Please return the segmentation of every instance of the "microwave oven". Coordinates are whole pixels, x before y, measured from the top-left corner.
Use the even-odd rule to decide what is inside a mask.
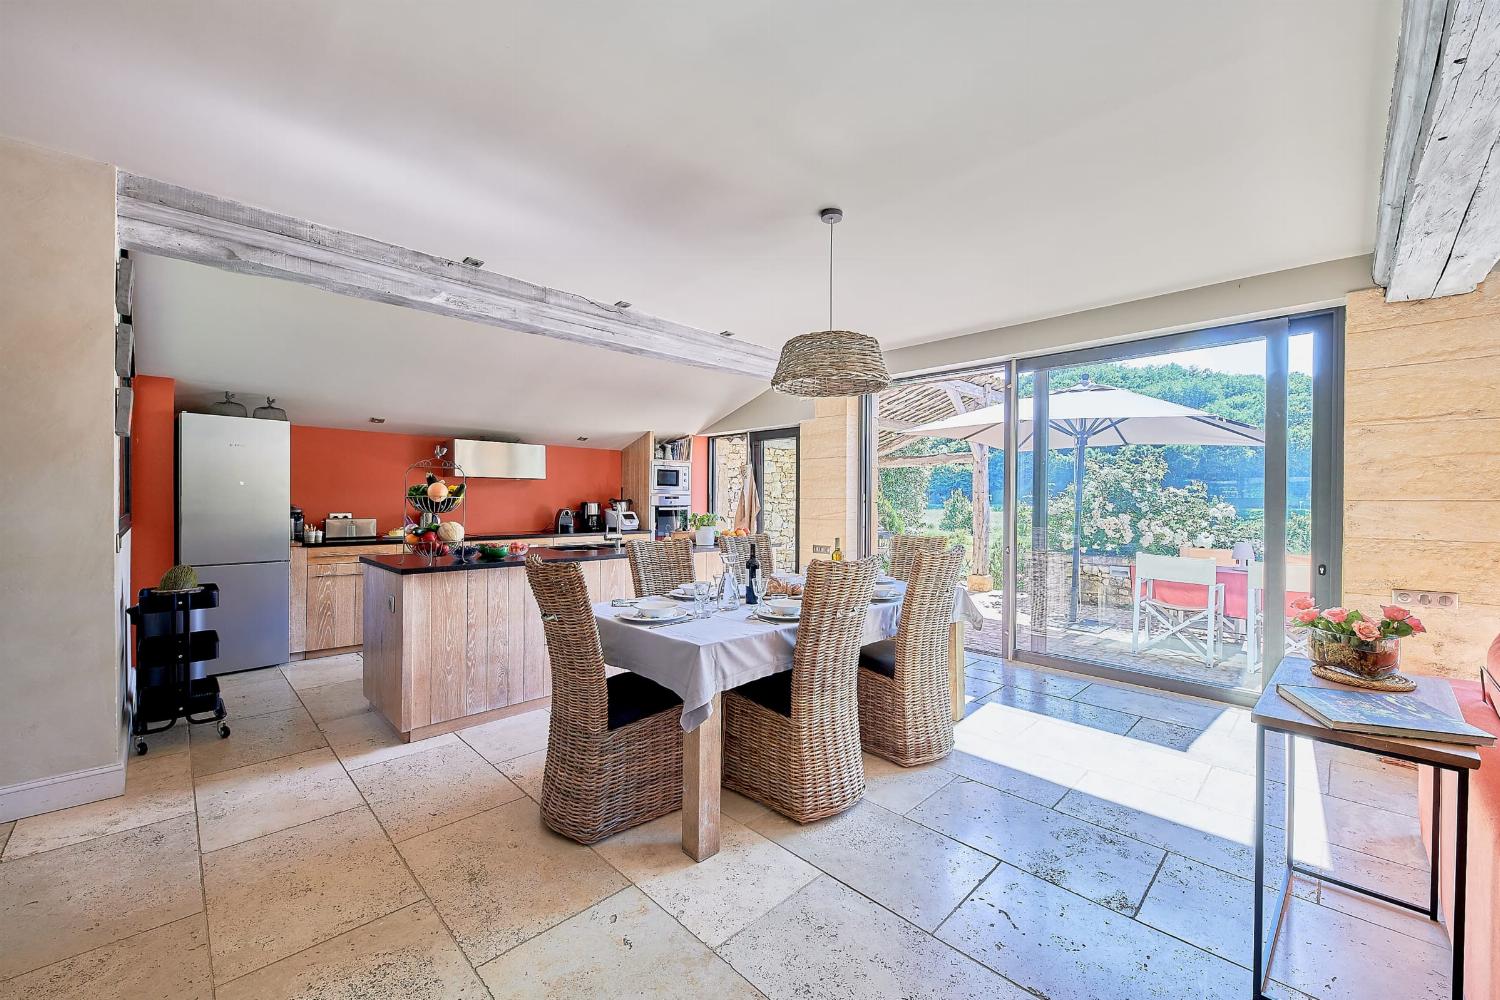
[[[690,489],[691,471],[690,464],[683,462],[652,462],[652,492],[686,492]]]

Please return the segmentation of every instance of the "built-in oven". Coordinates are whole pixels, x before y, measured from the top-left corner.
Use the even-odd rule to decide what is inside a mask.
[[[690,497],[688,493],[652,492],[653,531],[657,538],[667,537],[676,532],[688,530],[688,517],[690,509]]]
[[[652,463],[653,492],[686,494],[690,491],[691,467],[689,463],[679,462],[658,461]]]

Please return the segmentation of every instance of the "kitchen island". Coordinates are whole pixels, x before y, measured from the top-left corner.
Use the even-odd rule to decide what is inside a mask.
[[[549,705],[551,690],[550,665],[539,610],[530,591],[522,558],[460,564],[449,557],[430,558],[419,555],[368,555],[360,558],[363,583],[364,696],[409,742]],[[608,546],[579,552],[537,547],[543,560],[579,562],[592,602],[634,595],[626,552]],[[697,549],[693,556],[698,579],[716,579],[722,567],[715,549]]]

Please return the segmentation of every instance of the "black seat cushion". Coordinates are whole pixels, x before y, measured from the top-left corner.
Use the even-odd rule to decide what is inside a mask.
[[[615,730],[681,704],[681,699],[672,691],[641,675],[629,672],[622,672],[609,677],[606,681],[608,695],[608,729]]]
[[[792,713],[791,707],[793,671],[787,670],[749,682],[734,689],[735,693],[757,703],[769,710],[790,718]]]
[[[860,653],[859,666],[894,679],[896,660],[896,649],[895,638],[880,641],[863,646]]]

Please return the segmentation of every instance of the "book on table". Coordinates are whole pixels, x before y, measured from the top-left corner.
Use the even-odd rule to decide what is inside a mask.
[[[1351,733],[1479,746],[1494,746],[1495,736],[1435,708],[1408,694],[1359,690],[1347,690],[1279,684],[1276,688],[1281,697],[1306,712],[1328,728]]]

